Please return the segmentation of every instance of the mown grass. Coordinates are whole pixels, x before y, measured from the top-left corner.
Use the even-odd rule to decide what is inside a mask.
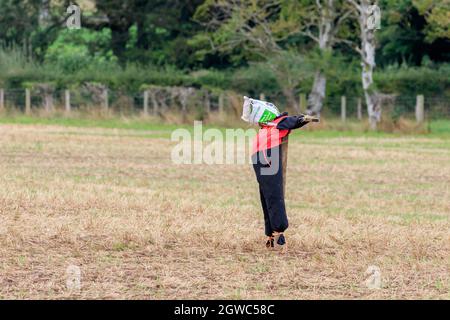
[[[450,120],[433,120],[429,122],[429,127],[431,132],[435,134],[450,134]]]
[[[193,124],[171,124],[154,117],[121,117],[117,116],[97,117],[82,116],[78,115],[74,117],[60,116],[28,116],[17,114],[8,115],[4,114],[0,116],[0,123],[7,124],[48,125],[53,125],[70,127],[91,128],[123,129],[141,131],[158,131],[159,136],[164,137],[170,137],[170,133],[175,129],[182,128],[193,131]],[[351,120],[345,125],[341,124],[339,120],[335,119],[329,119],[325,127],[319,129],[315,129],[313,124],[309,125],[315,130],[303,130],[302,135],[313,138],[355,137],[380,137],[382,138],[408,136],[450,138],[450,120],[433,120],[424,125],[428,128],[429,132],[425,133],[412,132],[408,133],[394,132],[372,131],[368,130],[361,122]],[[228,128],[255,128],[244,123],[234,122],[227,126],[206,122],[203,125],[204,129],[213,128],[218,128],[223,132]]]
[[[179,127],[184,127],[181,125],[172,125],[160,122],[159,124],[155,119],[135,118],[125,118],[115,117],[100,119],[102,118],[92,118],[54,117],[34,117],[22,115],[17,116],[6,116],[0,117],[0,123],[9,124],[45,125],[54,125],[71,127],[90,128],[107,128],[112,129],[112,128],[144,131],[157,130],[170,131]],[[185,127],[190,127],[186,125]]]
[[[290,225],[286,233],[289,249],[285,255],[265,251],[263,221],[257,185],[251,165],[175,165],[169,160],[173,143],[166,137],[159,136],[160,129],[149,130],[95,128],[22,124],[0,124],[0,255],[1,259],[0,296],[4,298],[156,299],[175,298],[277,299],[350,298],[415,298],[450,299],[449,259],[450,193],[448,186],[450,150],[442,138],[428,135],[412,136],[385,135],[367,136],[321,136],[319,132],[296,131],[289,145],[289,154],[286,201]],[[65,282],[67,265],[78,265],[82,271],[82,289],[75,292],[66,289]],[[368,265],[376,265],[381,269],[382,289],[370,290],[364,285]]]

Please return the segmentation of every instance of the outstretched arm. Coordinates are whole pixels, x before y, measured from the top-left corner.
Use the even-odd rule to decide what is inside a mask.
[[[304,117],[306,116],[302,115],[297,115],[299,116],[289,116],[281,120],[277,125],[277,129],[284,130],[290,130],[300,128],[302,127],[311,121],[312,120]]]

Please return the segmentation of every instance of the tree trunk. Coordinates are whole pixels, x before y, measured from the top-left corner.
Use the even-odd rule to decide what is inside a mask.
[[[368,116],[371,130],[376,130],[378,122],[380,122],[381,118],[381,106],[378,95],[376,92],[371,92],[368,90],[364,90],[364,93],[367,106]]]
[[[333,22],[335,11],[334,0],[328,0],[327,2],[320,4],[320,16],[318,42],[319,50],[323,53],[332,49],[332,43],[334,40],[333,31]],[[319,115],[323,107],[323,103],[326,92],[326,84],[327,80],[326,76],[322,70],[318,69],[316,72],[312,89],[308,98],[308,108],[307,113],[311,115]]]
[[[53,111],[53,96],[52,92],[45,92],[44,103],[45,110],[47,113]]]
[[[48,25],[50,21],[50,0],[42,0],[39,9],[39,26],[44,27]]]
[[[319,115],[323,107],[323,102],[325,97],[326,87],[326,83],[327,79],[324,73],[318,70],[315,75],[313,86],[311,92],[308,97],[308,106],[307,113],[310,115]]]
[[[285,89],[284,88],[283,93],[287,100],[288,104],[288,105],[292,107],[296,113],[299,113],[300,111],[299,103],[295,95],[294,90]]]
[[[361,48],[360,52],[362,60],[362,82],[367,108],[370,126],[372,130],[376,129],[378,123],[381,119],[381,106],[379,94],[375,87],[373,79],[373,71],[376,65],[375,62],[375,54],[376,46],[375,29],[371,29],[367,27],[367,22],[369,17],[368,8],[371,4],[368,0],[362,0],[359,9],[359,19],[361,35]]]

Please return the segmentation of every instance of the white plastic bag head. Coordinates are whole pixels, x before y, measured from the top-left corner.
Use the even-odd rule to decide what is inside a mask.
[[[281,114],[274,104],[264,101],[254,99],[244,96],[243,112],[241,118],[245,121],[254,124],[267,123],[275,119],[275,118]]]

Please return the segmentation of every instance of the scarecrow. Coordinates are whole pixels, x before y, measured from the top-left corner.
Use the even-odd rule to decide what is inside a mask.
[[[287,246],[284,232],[289,226],[284,202],[287,158],[288,136],[293,129],[301,128],[310,122],[318,122],[318,119],[305,115],[299,115],[289,116],[287,112],[280,113],[275,105],[267,102],[244,97],[244,101],[242,119],[247,122],[260,125],[260,129],[253,143],[252,158],[252,162],[258,183],[261,203],[264,216],[266,240],[266,247],[270,249],[278,249],[285,250]]]

